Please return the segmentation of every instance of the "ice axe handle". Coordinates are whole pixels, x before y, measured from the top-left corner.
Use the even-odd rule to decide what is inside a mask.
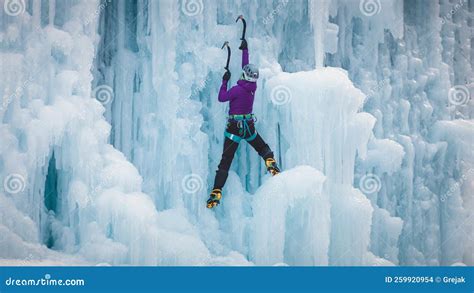
[[[229,42],[227,41],[225,42],[223,43],[225,44],[223,44],[221,49],[225,49],[223,48],[227,47],[227,52],[228,52],[226,65],[225,68],[227,70],[229,70],[229,66],[231,55],[231,50],[229,44]]]

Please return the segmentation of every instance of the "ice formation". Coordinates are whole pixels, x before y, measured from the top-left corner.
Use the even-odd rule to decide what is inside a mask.
[[[0,95],[0,264],[265,265],[474,265],[473,247],[474,133],[472,90],[473,86],[472,21],[474,1],[331,0],[317,1],[266,0],[257,2],[198,0],[162,1],[83,0],[59,1],[0,0]],[[240,146],[227,183],[222,204],[213,212],[204,206],[222,148],[227,107],[216,100],[225,59],[221,44],[228,39],[234,49],[231,62],[232,82],[238,80],[240,26],[233,21],[241,13],[247,18],[251,62],[259,65],[261,76],[254,106],[259,133],[269,142],[285,172],[269,179],[260,158],[245,142]]]

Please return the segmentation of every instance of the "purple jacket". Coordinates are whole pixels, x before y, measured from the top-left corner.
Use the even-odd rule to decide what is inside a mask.
[[[219,102],[225,102],[230,101],[229,115],[242,114],[251,114],[253,107],[254,97],[257,87],[256,82],[251,82],[244,80],[239,80],[236,86],[233,86],[229,91],[227,88],[228,81],[223,80],[220,89],[218,98]],[[248,49],[244,49],[242,53],[242,68],[249,63],[249,56]]]

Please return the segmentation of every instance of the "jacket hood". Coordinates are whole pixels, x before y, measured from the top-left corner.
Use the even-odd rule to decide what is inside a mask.
[[[243,87],[246,91],[251,92],[255,92],[257,87],[257,83],[256,82],[252,82],[244,80],[238,80],[237,83],[238,85]]]

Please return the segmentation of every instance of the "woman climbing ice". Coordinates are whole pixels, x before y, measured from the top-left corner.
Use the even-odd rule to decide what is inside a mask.
[[[228,68],[224,75],[218,98],[219,102],[229,102],[230,106],[229,115],[225,132],[225,138],[222,157],[216,173],[213,189],[207,202],[207,207],[212,208],[218,205],[222,197],[222,189],[227,179],[229,169],[240,142],[244,138],[258,153],[264,159],[267,170],[273,175],[277,175],[280,171],[277,165],[272,151],[255,129],[255,117],[252,113],[254,98],[257,87],[256,83],[259,76],[258,68],[254,65],[249,63],[249,56],[247,43],[243,35],[241,45],[239,48],[242,52],[242,67],[243,71],[239,81],[229,90],[227,90],[228,81],[230,80],[231,74]]]

